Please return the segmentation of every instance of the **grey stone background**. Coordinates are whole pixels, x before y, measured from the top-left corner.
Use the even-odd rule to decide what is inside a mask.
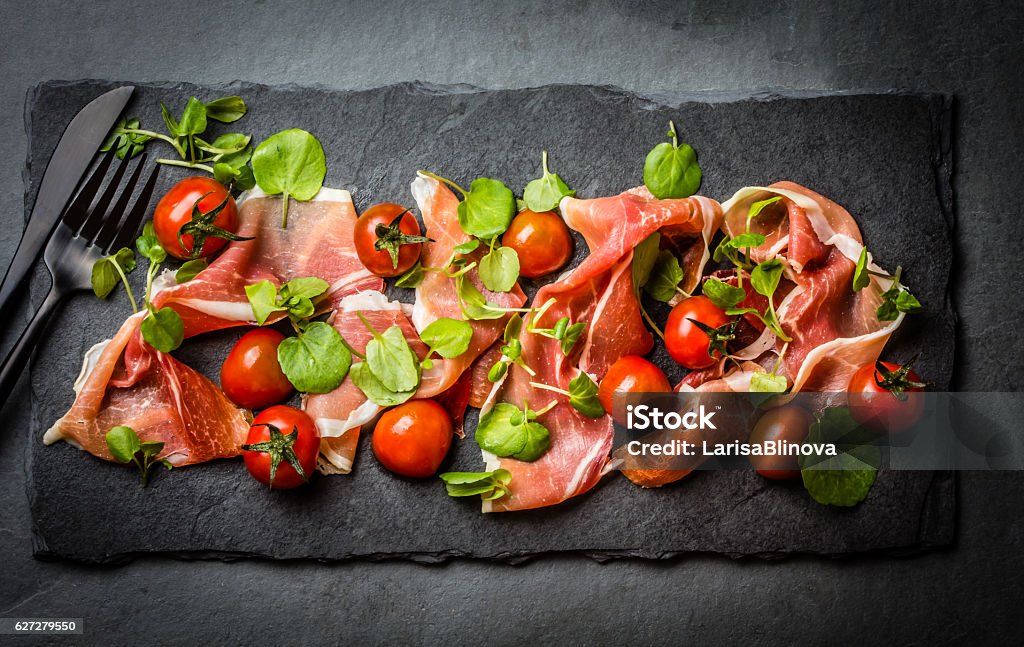
[[[0,149],[9,162],[0,169],[0,263],[8,262],[18,238],[23,209],[24,101],[27,89],[41,80],[87,78],[215,83],[236,79],[360,89],[409,79],[509,89],[555,83],[613,84],[642,93],[706,91],[745,95],[762,91],[813,92],[920,90],[957,94],[957,137],[958,275],[955,296],[961,317],[961,352],[955,385],[962,390],[1018,390],[1024,371],[1017,327],[1024,305],[1014,279],[1022,256],[1014,226],[1018,220],[1021,170],[1024,7],[1018,2],[799,3],[728,0],[636,4],[623,2],[301,2],[212,3],[0,2]],[[977,642],[1019,644],[1022,631],[1024,474],[966,474],[960,479],[958,540],[955,548],[908,559],[739,561],[701,555],[668,564],[632,561],[599,564],[581,557],[545,558],[517,568],[462,560],[431,568],[402,562],[341,564],[244,562],[234,564],[147,559],[114,569],[34,561],[30,555],[22,418],[6,410],[0,452],[0,616],[84,616],[87,640],[112,644],[167,643],[202,637],[204,643],[368,642],[501,644],[559,640],[588,644],[713,641],[923,644]]]

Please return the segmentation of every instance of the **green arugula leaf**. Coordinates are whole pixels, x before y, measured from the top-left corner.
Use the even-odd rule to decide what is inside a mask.
[[[429,348],[428,356],[432,353],[436,353],[443,358],[450,359],[460,356],[468,350],[473,334],[473,327],[465,321],[448,318],[440,318],[430,323],[422,332],[420,338]]]
[[[316,321],[303,326],[297,336],[283,339],[278,348],[278,361],[284,374],[298,391],[304,393],[328,393],[340,385],[348,373],[352,362],[352,356],[339,333],[327,323]]]
[[[605,414],[603,406],[597,396],[598,392],[598,385],[586,373],[581,372],[577,377],[570,381],[569,388],[570,404],[578,411],[584,415],[595,419]]]
[[[867,270],[867,251],[866,247],[862,249],[858,259],[852,281],[852,288],[853,292],[858,292],[866,287],[870,284],[870,276]]]
[[[539,423],[533,421],[530,410],[522,411],[514,405],[506,403],[499,403],[481,416],[475,437],[478,444],[481,448],[500,457],[511,457],[528,462],[535,461],[547,451],[550,445],[550,435],[548,429]]]
[[[549,172],[548,167],[548,151],[542,151],[542,177],[531,181],[526,186],[523,193],[523,200],[528,208],[536,212],[552,211],[558,207],[562,198],[575,196],[575,191],[570,189],[560,177],[556,174]]]
[[[503,469],[499,469],[489,472],[448,472],[440,474],[439,478],[444,481],[448,495],[454,497],[460,497],[481,495],[484,500],[495,500],[510,494],[508,486],[512,479],[511,473]]]
[[[655,300],[666,303],[672,300],[676,295],[681,293],[678,286],[685,276],[676,256],[668,250],[661,250],[651,271],[648,280],[644,286],[644,290]]]
[[[703,285],[703,294],[709,298],[716,306],[724,310],[736,307],[740,303],[746,298],[746,294],[745,290],[715,278],[708,278]]]
[[[160,441],[150,441],[142,442],[134,430],[127,426],[114,426],[105,435],[105,441],[108,449],[116,462],[124,464],[135,464],[140,473],[140,481],[143,488],[147,486],[151,468],[157,463],[163,464],[169,471],[173,466],[166,460],[159,460],[155,457],[164,449],[164,443]]]
[[[410,270],[397,279],[395,285],[401,288],[418,288],[426,276],[421,263],[417,262]]]
[[[838,456],[800,456],[801,474],[805,488],[813,499],[821,504],[845,507],[855,506],[866,498],[875,480],[877,471],[881,463],[881,456],[878,447],[874,445],[846,407],[830,407],[811,425],[805,442],[817,444],[835,442]]]
[[[479,275],[485,287],[492,292],[507,292],[514,287],[519,277],[520,269],[520,261],[516,251],[508,247],[496,247],[481,259],[479,266]]]
[[[678,137],[674,123],[670,121],[668,136],[672,141],[659,144],[647,155],[644,166],[644,183],[653,196],[658,199],[685,198],[694,194],[700,187],[702,175],[694,149],[689,144],[679,144]]]
[[[356,386],[366,395],[368,399],[379,406],[386,407],[395,406],[403,403],[410,399],[415,393],[415,389],[402,392],[396,392],[389,389],[378,379],[363,361],[352,365],[350,372],[350,376]]]
[[[137,267],[134,252],[128,248],[122,248],[114,254],[102,258],[94,263],[91,274],[91,283],[94,294],[101,299],[106,299],[118,284],[122,282],[132,303],[133,311],[137,309],[126,275],[132,272]]]
[[[219,98],[205,104],[206,114],[209,118],[224,123],[230,123],[236,121],[245,115],[247,111],[247,107],[241,97],[237,96],[230,96]]]
[[[191,280],[208,267],[207,261],[202,258],[188,260],[179,268],[175,274],[176,283],[181,284]]]
[[[326,173],[326,159],[321,143],[309,132],[299,129],[288,129],[271,136],[256,148],[252,157],[252,167],[256,183],[268,195],[282,194],[283,200],[282,227],[286,229],[289,197],[303,202],[311,199],[321,190]]]
[[[410,347],[400,327],[393,325],[382,334],[377,332],[360,313],[360,318],[374,336],[367,344],[365,352],[367,366],[381,384],[389,390],[398,393],[414,390],[420,385],[420,364],[415,354]]]
[[[142,322],[140,327],[143,338],[151,346],[162,353],[169,353],[178,348],[184,340],[184,326],[180,315],[170,307],[165,307],[158,310],[150,312]]]

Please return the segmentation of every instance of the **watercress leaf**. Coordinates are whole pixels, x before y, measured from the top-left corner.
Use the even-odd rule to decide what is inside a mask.
[[[491,472],[449,472],[440,474],[439,478],[445,482],[447,492],[450,496],[459,497],[482,495],[485,500],[493,500],[507,495],[509,491],[507,487],[512,478],[511,473],[503,469],[498,469]]]
[[[562,198],[575,196],[575,191],[570,189],[566,184],[557,174],[549,172],[547,162],[547,153],[545,150],[542,154],[542,177],[530,181],[526,186],[523,193],[523,200],[528,208],[536,212],[544,212],[553,210],[557,208]]]
[[[592,418],[596,418],[604,415],[605,411],[597,396],[598,392],[598,386],[586,373],[582,372],[569,382],[570,403],[575,409],[584,415]]]
[[[487,376],[488,381],[495,383],[501,380],[506,375],[508,368],[508,362],[502,361],[498,361],[490,369]]]
[[[425,277],[425,272],[423,271],[422,264],[418,262],[407,272],[397,279],[395,285],[402,288],[415,288],[419,286]]]
[[[517,252],[510,247],[496,247],[481,259],[479,267],[479,273],[481,280],[487,289],[493,292],[507,292],[514,287],[519,277],[520,264]]]
[[[226,185],[233,184],[238,174],[238,171],[227,164],[220,162],[216,162],[213,166],[213,177],[219,182]]]
[[[507,343],[518,339],[521,333],[523,325],[523,318],[519,313],[515,313],[509,319],[506,324],[503,334],[503,340]]]
[[[723,310],[733,308],[746,298],[746,293],[743,289],[715,278],[710,278],[703,283],[703,292],[715,305]]]
[[[503,233],[508,227],[515,214],[515,201],[512,191],[501,181],[489,178],[477,178],[470,184],[470,189],[458,206],[457,213],[461,227],[466,234],[484,239],[490,239]]]
[[[565,332],[560,341],[560,348],[564,355],[568,356],[581,336],[586,327],[586,322],[577,322],[566,328]]]
[[[648,280],[644,286],[644,290],[655,300],[668,303],[679,293],[677,289],[684,276],[683,271],[676,256],[668,250],[661,250],[651,271]]]
[[[285,300],[293,298],[303,298],[312,299],[321,296],[329,289],[330,285],[323,279],[316,277],[300,277],[292,280],[282,285],[280,291],[281,299]]]
[[[513,458],[526,462],[533,462],[540,458],[550,448],[550,431],[543,425],[534,421],[530,421],[520,425],[521,433],[525,439],[524,448],[512,455]]]
[[[144,441],[146,442],[141,442],[139,451],[140,451],[145,459],[151,459],[158,455],[163,450],[165,443],[161,441]]]
[[[867,271],[867,249],[862,247],[855,269],[852,282],[852,291],[857,292],[866,287],[870,284],[870,276]]]
[[[784,268],[782,261],[778,258],[774,258],[761,263],[752,270],[750,278],[752,287],[760,294],[769,298],[773,295],[779,284]]]
[[[179,284],[189,281],[196,277],[199,273],[206,269],[208,265],[205,259],[200,258],[187,261],[179,268],[175,274],[175,281]]]
[[[114,459],[120,463],[130,463],[134,459],[135,455],[140,449],[140,440],[136,433],[131,427],[125,426],[115,426],[108,431],[105,435],[105,439],[107,447]]]
[[[757,372],[752,375],[750,383],[750,391],[761,393],[784,393],[788,386],[787,379],[783,376],[772,373]]]
[[[136,264],[134,252],[128,248],[122,248],[114,254],[103,258],[94,263],[91,274],[91,284],[94,294],[104,300],[122,280],[122,271],[125,275],[135,270]]]
[[[207,124],[207,114],[205,105],[195,97],[190,97],[186,105],[179,123],[178,124],[178,133],[181,135],[194,135],[201,134],[206,130]]]
[[[272,313],[284,311],[287,309],[277,304],[277,298],[278,292],[276,286],[268,280],[264,280],[257,283],[245,286],[245,291],[254,315],[255,320],[260,326],[264,325]]]
[[[353,364],[350,371],[350,376],[354,384],[366,395],[369,400],[382,407],[396,406],[410,399],[415,393],[415,389],[403,392],[396,392],[389,389],[379,380],[367,366],[365,362]]]
[[[388,389],[397,393],[417,389],[420,380],[419,363],[400,327],[391,325],[383,334],[375,333],[373,338],[366,344],[366,364],[379,381]]]
[[[211,152],[224,155],[219,161],[226,161],[225,158],[229,155],[238,155],[243,161],[237,164],[232,164],[233,167],[239,166],[251,157],[251,151],[247,148],[251,140],[251,136],[240,133],[227,133],[219,136],[209,145],[200,147]]]
[[[302,201],[310,200],[321,190],[326,173],[326,159],[321,143],[310,133],[301,129],[288,129],[273,135],[257,146],[252,157],[252,167],[256,183],[268,195],[282,194],[284,198],[282,227],[287,227],[287,207],[289,197]]]
[[[144,226],[143,233],[136,239],[136,246],[140,254],[154,263],[158,264],[166,260],[167,255],[166,251],[160,243],[155,233],[152,221],[148,221]]]
[[[756,248],[764,244],[766,240],[765,236],[761,234],[745,232],[740,234],[734,238],[728,241],[728,246],[734,249]]]
[[[634,291],[638,292],[646,284],[655,265],[659,254],[660,234],[656,232],[649,236],[633,249],[632,274]]]
[[[298,336],[283,339],[278,348],[278,361],[284,374],[298,391],[305,393],[327,393],[338,387],[348,373],[352,360],[351,354],[337,331],[326,323],[317,321],[304,326]]]
[[[246,191],[255,187],[256,183],[252,169],[248,164],[243,164],[236,169],[237,173],[233,182],[234,187],[242,191]]]
[[[746,220],[749,228],[749,223],[760,215],[761,212],[768,206],[781,200],[781,196],[775,196],[770,198],[752,203],[748,209],[747,219]]]
[[[420,334],[421,339],[431,350],[442,357],[450,359],[460,356],[468,350],[473,334],[472,326],[465,321],[448,318],[439,318],[428,325]]]
[[[143,337],[148,344],[160,352],[168,353],[178,348],[184,339],[184,326],[180,315],[170,307],[165,307],[150,313],[142,322],[140,328]]]
[[[481,415],[475,435],[476,443],[484,450],[490,452],[500,457],[510,456],[523,450],[527,440],[527,435],[521,432],[522,423],[513,424],[512,419],[516,414],[521,414],[520,408],[508,403],[498,403],[485,413]]]
[[[243,100],[238,96],[229,96],[220,98],[205,104],[206,114],[210,118],[223,123],[230,123],[236,121],[246,114],[247,108]]]
[[[457,245],[453,249],[453,253],[463,255],[471,253],[477,249],[481,244],[480,240],[474,238]]]
[[[471,282],[463,277],[458,277],[456,280],[461,309],[464,315],[470,320],[488,320],[499,319],[505,316],[505,313],[492,307],[484,307],[489,305],[483,295]]]
[[[184,134],[180,128],[178,123],[171,114],[166,105],[162,102],[160,102],[161,109],[161,113],[169,134],[173,137],[179,137]]]
[[[669,135],[673,141],[660,143],[646,156],[644,167],[644,182],[651,194],[658,199],[683,198],[691,196],[699,189],[702,177],[701,170],[697,162],[696,153],[692,147],[687,144],[679,144],[674,125],[671,121]]]
[[[905,289],[900,291],[895,300],[895,305],[900,312],[909,313],[913,313],[922,309],[922,305],[918,299],[911,294],[908,290]]]
[[[831,442],[836,444],[838,456],[820,456],[812,455],[800,457],[801,475],[805,488],[813,499],[821,504],[847,507],[854,506],[866,498],[875,480],[877,470],[881,462],[881,456],[877,446],[870,442],[870,437],[858,425],[846,407],[832,407],[825,410],[820,418],[811,424],[806,442],[818,444]]]

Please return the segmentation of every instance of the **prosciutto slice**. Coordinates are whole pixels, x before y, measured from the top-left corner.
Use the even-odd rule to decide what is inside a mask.
[[[367,271],[356,255],[352,234],[357,216],[349,191],[324,188],[311,201],[291,203],[288,229],[280,227],[281,198],[267,196],[257,190],[248,192],[239,201],[239,235],[255,238],[249,241],[233,242],[203,271],[190,281],[160,290],[153,299],[155,307],[171,306],[184,320],[186,337],[233,326],[256,325],[245,292],[245,286],[265,280],[280,285],[292,279],[312,276],[321,278],[330,284],[327,297],[320,305],[325,312],[346,296],[362,291],[383,289],[383,280]]]
[[[883,292],[891,287],[892,280],[872,275],[869,285],[858,292],[851,291],[856,262],[864,246],[858,226],[852,216],[839,205],[809,189],[790,182],[781,182],[765,187],[747,187],[737,192],[723,207],[726,213],[723,228],[730,237],[745,232],[750,204],[776,196],[782,197],[751,222],[750,230],[765,235],[766,243],[750,251],[754,261],[761,262],[778,256],[786,261],[787,268],[775,298],[780,324],[793,341],[786,345],[767,330],[757,341],[736,353],[742,358],[755,360],[723,373],[724,363],[686,376],[677,389],[689,391],[748,391],[752,374],[769,369],[781,353],[783,359],[778,373],[787,377],[792,391],[845,392],[855,370],[876,360],[893,332],[902,323],[903,313],[893,322],[880,322],[875,315]],[[660,470],[626,473],[634,482],[647,487],[659,486],[682,478],[687,472]],[[885,272],[871,261],[869,268],[881,274]]]
[[[551,432],[551,448],[537,461],[530,463],[483,453],[488,471],[500,467],[512,472],[511,496],[492,502],[484,502],[484,512],[520,510],[556,504],[591,489],[604,473],[613,442],[613,427],[609,414],[593,420],[580,414],[561,396],[531,386],[531,380],[567,390],[569,382],[583,371],[598,382],[613,362],[626,355],[642,355],[650,350],[653,340],[643,323],[632,281],[633,249],[654,232],[661,232],[681,254],[685,270],[684,289],[695,286],[708,259],[707,243],[721,222],[722,212],[717,202],[701,197],[673,200],[657,200],[643,187],[612,197],[589,200],[565,198],[560,205],[567,223],[583,235],[592,252],[583,262],[561,279],[540,289],[533,303],[540,306],[552,302],[533,326],[548,329],[561,317],[588,322],[587,331],[567,358],[562,354],[557,341],[524,330],[521,336],[524,361],[538,374],[532,377],[515,365],[487,404],[500,399],[521,406],[527,402],[533,411],[545,408],[554,397],[558,403],[538,419]]]
[[[239,454],[249,428],[248,412],[235,407],[214,383],[167,354],[158,352],[142,341],[139,329],[144,312],[129,318],[112,340],[96,345],[87,354],[82,371],[75,383],[76,399],[70,410],[45,433],[43,440],[47,444],[65,440],[99,458],[113,460],[105,441],[105,434],[114,426],[125,425],[133,428],[143,441],[161,441],[165,444],[160,456],[178,467]]]

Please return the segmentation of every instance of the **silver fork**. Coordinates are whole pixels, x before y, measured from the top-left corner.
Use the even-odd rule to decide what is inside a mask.
[[[132,209],[128,209],[130,199],[141,176],[146,160],[145,153],[140,159],[116,202],[111,206],[128,168],[128,159],[122,160],[100,198],[90,207],[101,186],[115,154],[112,149],[101,161],[72,203],[67,208],[44,250],[44,261],[51,275],[51,288],[33,318],[0,367],[0,407],[5,403],[27,364],[31,354],[59,305],[74,293],[90,290],[92,268],[96,261],[123,247],[130,246],[147,212],[158,174],[158,165],[153,168]]]

